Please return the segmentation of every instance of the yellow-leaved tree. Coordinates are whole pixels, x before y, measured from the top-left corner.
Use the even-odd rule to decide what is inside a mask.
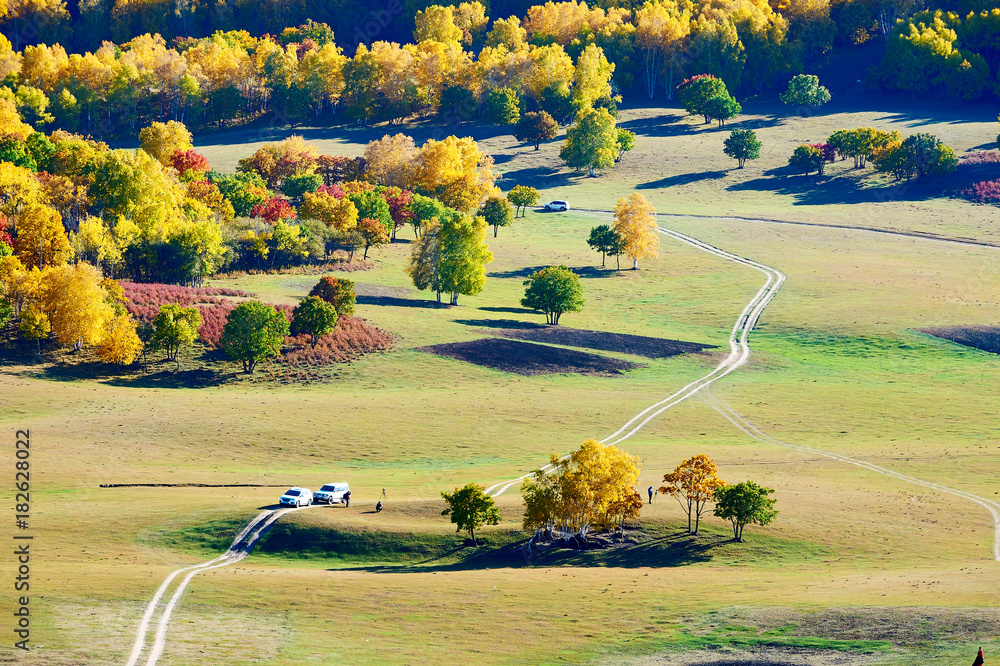
[[[452,42],[460,42],[463,37],[463,30],[456,25],[455,18],[455,9],[451,6],[444,7],[439,5],[431,5],[423,11],[417,11],[414,17],[415,23],[415,29],[413,34],[415,42],[432,41],[445,43]]]
[[[558,528],[571,532],[581,545],[592,528],[621,528],[627,519],[637,517],[643,501],[635,489],[640,469],[639,459],[613,446],[604,446],[592,438],[583,443],[581,447],[562,459],[553,455],[548,467],[536,471],[534,477],[526,480],[522,486],[522,494],[525,502],[524,527],[545,532]]]
[[[438,198],[446,205],[461,211],[470,212],[478,208],[496,189],[494,183],[497,176],[492,172],[493,158],[480,151],[476,142],[470,137],[459,138],[450,136],[440,141],[430,139],[416,152],[411,188],[425,195]]]
[[[48,338],[51,328],[48,317],[37,306],[31,306],[24,311],[21,315],[20,332],[26,339],[35,340],[37,352],[40,354],[40,344],[42,340]]]
[[[701,516],[707,508],[708,502],[712,501],[715,491],[726,484],[717,475],[717,467],[713,459],[704,454],[698,454],[684,461],[671,472],[664,475],[663,479],[664,485],[657,489],[659,493],[668,494],[676,498],[688,516],[688,533],[697,535]]]
[[[302,218],[320,220],[329,227],[342,233],[350,231],[358,226],[358,209],[351,199],[345,196],[339,199],[329,192],[320,192],[310,193],[303,194],[303,203],[299,209],[299,214]]]
[[[189,151],[193,146],[191,133],[184,124],[176,121],[171,120],[166,123],[154,122],[139,132],[140,146],[145,152],[155,158],[163,165],[168,165],[175,151]]]
[[[73,265],[65,265],[46,269],[42,275],[40,301],[41,310],[48,316],[52,326],[52,331],[61,344],[72,344],[78,349],[84,344],[99,344],[103,338],[109,322],[115,315],[114,309],[108,301],[108,295],[101,285],[103,278],[97,269],[84,262]]]
[[[675,82],[683,61],[690,58],[679,56],[691,32],[691,4],[682,0],[648,0],[635,14],[635,41],[643,55],[648,98],[653,99],[659,74],[662,68],[665,79],[664,83],[668,99],[672,99]]]
[[[73,253],[60,215],[54,209],[33,201],[25,206],[17,222],[17,241],[20,260],[28,267],[36,266],[40,268],[65,264],[71,258]]]
[[[394,186],[405,189],[409,184],[413,167],[413,160],[416,149],[412,138],[401,133],[391,136],[386,134],[380,139],[371,141],[366,147],[364,154],[366,177],[379,185]]]
[[[615,64],[608,62],[603,50],[595,44],[590,43],[578,57],[574,73],[574,85],[572,91],[573,99],[578,110],[591,108],[595,101],[603,97],[612,97],[612,88],[610,82],[615,70]]]
[[[98,347],[98,352],[101,359],[106,362],[124,366],[130,365],[142,354],[143,344],[138,335],[135,321],[125,312],[114,316],[109,322],[103,338]]]
[[[635,192],[627,198],[620,198],[615,207],[614,231],[621,242],[623,252],[633,260],[633,269],[637,271],[639,259],[655,258],[659,251],[658,227],[655,216],[655,209],[641,193]]]

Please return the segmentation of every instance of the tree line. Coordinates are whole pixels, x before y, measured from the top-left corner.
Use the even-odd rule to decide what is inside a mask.
[[[75,50],[53,41],[33,43],[17,25],[50,21],[66,14],[65,0],[32,0],[5,7],[8,37],[0,37],[0,106],[16,107],[37,130],[45,126],[97,135],[130,136],[152,121],[178,120],[197,128],[249,122],[271,111],[288,121],[336,111],[363,123],[392,122],[414,115],[438,115],[446,125],[481,117],[508,125],[512,114],[544,111],[562,123],[604,97],[611,101],[622,91],[640,87],[652,99],[660,91],[670,100],[681,81],[700,74],[713,75],[737,93],[750,93],[787,79],[830,50],[837,38],[851,44],[884,37],[888,48],[871,81],[886,88],[972,100],[996,92],[1000,52],[1000,9],[980,8],[916,12],[912,0],[849,0],[834,3],[768,2],[764,0],[650,0],[644,4],[603,8],[573,1],[529,6],[524,16],[488,17],[481,2],[420,7],[399,3],[400,21],[413,21],[412,30],[392,38],[380,28],[374,38],[337,43],[331,25],[308,20],[295,27],[224,26],[178,33],[141,21],[118,38]],[[147,9],[164,21],[163,3],[119,2],[112,9],[117,18]],[[205,4],[177,0],[176,15],[205,10]],[[277,11],[291,26],[305,19],[293,11]],[[60,31],[47,29],[38,35],[58,36]]]

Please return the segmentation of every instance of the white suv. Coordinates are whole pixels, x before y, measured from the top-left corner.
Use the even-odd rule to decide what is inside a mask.
[[[315,502],[319,503],[324,502],[328,504],[333,504],[339,502],[345,502],[344,494],[351,492],[347,483],[329,483],[324,485],[315,493],[314,498]]]
[[[287,491],[280,497],[279,504],[282,505],[298,507],[311,505],[313,501],[313,496],[312,491],[306,488],[294,487]]]
[[[570,209],[568,202],[564,200],[555,200],[544,205],[544,210],[549,211],[566,211]]]

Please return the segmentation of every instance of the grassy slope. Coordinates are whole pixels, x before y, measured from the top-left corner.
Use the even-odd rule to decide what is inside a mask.
[[[277,489],[96,489],[98,482],[320,483],[345,477],[353,484],[357,507],[339,514],[322,508],[294,518],[306,526],[417,532],[440,544],[450,531],[435,514],[437,492],[456,483],[511,478],[589,436],[603,436],[640,408],[705,371],[712,357],[669,358],[620,378],[515,377],[411,351],[422,344],[475,338],[496,319],[539,320],[516,309],[524,268],[558,262],[593,265],[583,239],[595,217],[529,215],[492,244],[497,257],[487,291],[454,309],[360,305],[358,313],[400,335],[399,350],[346,365],[331,384],[287,387],[248,383],[198,390],[94,382],[54,383],[10,367],[0,377],[6,408],[0,422],[33,428],[40,599],[36,640],[45,646],[23,663],[117,663],[126,649],[143,602],[171,568],[209,553],[231,527],[274,499]],[[579,661],[610,652],[640,653],[683,638],[707,611],[734,605],[809,609],[844,606],[995,606],[999,571],[987,560],[992,532],[981,509],[835,463],[749,441],[703,404],[691,401],[662,416],[626,446],[644,459],[643,487],[692,452],[711,453],[728,481],[751,477],[778,489],[782,519],[750,536],[777,547],[738,562],[723,556],[679,566],[672,545],[633,560],[599,560],[596,566],[374,568],[321,559],[304,562],[265,554],[198,578],[180,607],[168,650],[174,663],[257,658],[276,665],[336,654],[348,662],[407,662],[433,654],[438,660]],[[756,334],[754,361],[712,391],[767,431],[786,440],[850,454],[980,493],[996,492],[989,473],[1000,461],[990,394],[997,358],[911,332],[924,324],[987,323],[998,319],[996,251],[844,231],[677,218],[670,226],[783,269],[790,278]],[[588,307],[566,325],[722,343],[743,304],[760,284],[758,274],[666,242],[660,259],[622,276],[585,278]],[[229,281],[274,301],[299,299],[313,279],[287,275]],[[595,208],[626,192],[630,158],[614,176],[550,195],[592,196]],[[352,276],[361,281],[405,287],[403,243],[378,254],[378,270]],[[195,526],[215,519],[224,535],[195,548],[184,536]],[[921,663],[947,663],[963,646],[933,643]],[[677,521],[677,507],[660,500],[643,513],[652,521]],[[506,531],[517,526],[517,494],[502,498]],[[383,486],[391,508],[376,519],[366,513]],[[714,206],[734,205],[723,190]]]

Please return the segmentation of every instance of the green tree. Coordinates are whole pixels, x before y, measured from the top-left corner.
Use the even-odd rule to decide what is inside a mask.
[[[565,122],[572,117],[577,110],[574,104],[572,95],[568,83],[564,81],[557,81],[546,86],[541,93],[540,105],[543,111],[547,113],[558,122]]]
[[[269,357],[280,353],[283,340],[289,333],[289,323],[285,315],[277,311],[271,306],[255,301],[248,301],[237,306],[229,313],[220,341],[223,348],[229,357],[242,363],[244,372],[252,375],[258,363]]]
[[[515,127],[514,134],[515,139],[522,142],[533,144],[535,150],[539,150],[540,143],[555,138],[558,133],[558,124],[548,112],[544,111],[529,112],[521,116]]]
[[[620,256],[623,250],[621,240],[611,226],[605,224],[592,228],[587,242],[590,247],[596,251],[602,253],[602,267],[605,267],[605,256],[615,256],[617,265],[617,269],[620,269]]]
[[[743,169],[746,161],[759,159],[759,154],[761,143],[757,138],[754,130],[733,130],[730,135],[724,142],[724,154],[738,161],[738,168]]]
[[[468,531],[473,541],[474,545],[478,546],[475,531],[485,525],[496,525],[500,523],[501,517],[492,497],[485,494],[483,486],[474,483],[470,483],[461,488],[456,487],[453,493],[442,492],[442,497],[449,506],[441,512],[441,516],[450,516],[452,523],[456,524],[456,531]]]
[[[350,316],[354,314],[356,303],[356,293],[353,281],[345,278],[335,278],[327,276],[322,278],[307,295],[319,297],[334,307],[339,316]]]
[[[526,287],[525,294],[521,301],[523,307],[545,312],[548,324],[558,325],[560,317],[564,312],[577,312],[583,309],[584,302],[582,285],[577,275],[564,266],[544,268],[530,275],[523,283]]]
[[[499,227],[504,227],[510,225],[514,218],[514,213],[507,198],[494,196],[490,196],[480,209],[480,214],[485,220],[488,225],[493,227],[494,231],[494,237],[497,237]]]
[[[395,225],[391,215],[391,209],[380,193],[373,190],[347,194],[348,199],[353,202],[357,210],[357,217],[359,221],[368,218],[378,221],[385,229],[386,233],[390,234]]]
[[[605,109],[591,109],[581,112],[575,125],[567,130],[565,142],[560,151],[560,157],[570,166],[579,169],[586,167],[590,176],[595,176],[595,170],[613,166],[618,151],[618,136],[615,125],[615,121]]]
[[[901,148],[904,152],[907,173],[919,179],[945,175],[954,172],[957,166],[957,159],[952,148],[942,143],[940,139],[934,135],[926,133],[919,133],[910,136],[902,142]]]
[[[767,496],[775,491],[751,481],[746,481],[732,485],[726,485],[715,490],[713,498],[716,504],[713,514],[717,517],[731,521],[734,532],[734,540],[741,543],[744,527],[749,524],[768,525],[779,513],[773,508],[777,501]]]
[[[0,331],[5,331],[8,325],[12,319],[14,314],[14,306],[7,300],[0,297]]]
[[[441,93],[438,114],[440,120],[449,125],[455,124],[473,119],[476,114],[478,103],[474,94],[466,88],[455,85],[444,87]]]
[[[159,312],[153,321],[154,333],[151,343],[152,349],[163,349],[167,360],[174,360],[180,370],[179,355],[179,349],[183,346],[191,344],[196,338],[202,320],[200,312],[196,307],[184,307],[177,304],[161,305]]]
[[[820,85],[818,76],[805,74],[798,74],[791,79],[785,92],[780,95],[781,102],[786,105],[814,107],[818,107],[830,101],[831,96],[827,88]]]
[[[473,217],[467,214],[458,214],[445,219],[441,224],[441,251],[439,257],[439,271],[442,291],[450,292],[450,304],[458,305],[458,295],[476,295],[482,291],[486,282],[485,265],[492,262],[494,257],[486,242],[487,222],[480,216]]]
[[[338,317],[335,307],[317,296],[307,296],[294,308],[291,329],[294,334],[307,334],[311,336],[311,345],[315,348],[318,338],[333,331],[337,323]]]
[[[807,175],[813,171],[822,175],[825,161],[822,152],[818,148],[808,145],[801,145],[795,149],[789,160],[789,166],[796,171],[801,172]]]
[[[492,89],[487,96],[486,105],[486,116],[488,121],[495,125],[505,126],[517,124],[520,118],[518,94],[512,89],[507,87]]]
[[[623,128],[617,128],[617,137],[616,141],[617,155],[615,158],[615,163],[620,162],[624,154],[632,150],[635,145],[635,133]]]
[[[705,124],[709,123],[712,118],[708,112],[708,101],[716,97],[730,97],[724,81],[709,74],[702,74],[687,79],[678,86],[678,92],[680,100],[685,110],[691,115],[703,115]]]
[[[521,217],[525,217],[525,210],[527,206],[534,206],[539,200],[539,192],[533,187],[518,185],[511,189],[507,196],[508,201],[515,206],[515,218],[519,209],[521,213]]]
[[[742,111],[742,106],[731,96],[726,94],[713,97],[706,101],[703,110],[704,117],[713,119],[718,122],[719,127],[724,127],[725,122],[734,118]]]
[[[323,183],[322,176],[314,173],[292,175],[286,178],[282,184],[281,189],[282,193],[291,198],[300,202],[305,193],[314,193]]]

